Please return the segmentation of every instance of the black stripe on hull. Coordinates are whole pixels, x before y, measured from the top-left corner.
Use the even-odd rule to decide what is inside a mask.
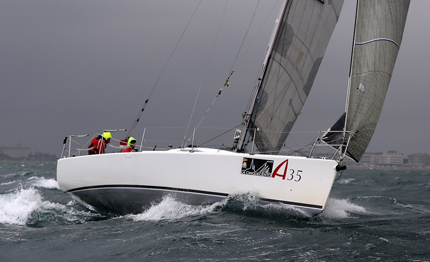
[[[144,185],[146,186],[138,185],[103,185],[99,186],[93,186],[83,187],[69,190],[66,192],[74,193],[72,192],[78,191],[94,189],[107,188],[139,188],[148,189],[163,190],[172,191],[185,192],[201,194],[220,196],[221,196],[225,197],[229,195],[226,193],[222,193],[207,191],[195,190],[191,189],[187,189],[168,187],[154,186]]]

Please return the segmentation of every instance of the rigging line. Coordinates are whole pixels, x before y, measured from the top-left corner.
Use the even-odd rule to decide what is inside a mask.
[[[205,113],[196,127],[196,131],[197,130],[207,114],[208,114],[209,111],[215,102],[216,100],[221,94],[223,88],[222,87],[216,96],[213,100],[209,107],[208,108]],[[226,86],[225,84],[223,87]]]
[[[165,70],[177,48],[189,26],[200,5],[202,1],[203,0],[200,0],[195,9],[185,28],[176,44],[165,65],[157,80],[152,89],[148,97],[144,103],[141,110],[138,115],[132,126],[132,127],[128,133],[127,136],[128,137],[131,135],[140,119],[140,118],[142,114],[145,109],[150,97],[152,96],[152,94],[157,86],[159,81],[163,75]]]
[[[191,122],[195,109],[199,96],[207,71],[213,52],[219,33],[221,26],[226,10],[228,4],[228,0],[225,3],[223,13],[220,20],[216,34],[215,39],[212,46],[211,51],[209,56],[208,61],[206,65],[205,71],[202,77],[198,92],[195,100],[191,114],[189,120],[187,127],[182,144],[182,147],[184,147],[184,143],[186,139]],[[201,122],[202,121],[200,121],[199,126]]]
[[[295,137],[291,135],[291,132],[289,132],[288,136],[290,140],[292,140],[296,145],[296,147],[299,147],[300,146],[298,142],[297,144],[297,141],[293,138]],[[286,147],[285,144],[285,140],[283,146]],[[290,149],[291,148],[287,147],[288,148]]]
[[[250,48],[252,44],[253,43],[254,43],[258,35],[262,29],[263,27],[267,22],[270,16],[270,15],[275,9],[278,4],[281,0],[278,0],[273,7],[262,24],[261,25],[254,37],[249,44],[246,49],[237,63],[235,67],[237,67],[238,63],[239,65],[243,59]]]
[[[203,143],[198,146],[199,147],[219,137],[225,134],[238,127],[242,125],[240,124],[230,129],[215,137]]]
[[[240,53],[240,50],[242,50],[242,48],[247,37],[248,33],[253,21],[257,10],[260,2],[260,0],[258,0],[257,4],[254,11],[252,18],[248,26],[247,30],[243,39],[240,47],[235,59],[231,68],[230,71],[231,72],[230,75],[230,77],[232,73],[235,66],[235,65]]]
[[[288,155],[291,155],[296,153],[300,153],[299,151],[304,149],[305,148],[309,147],[315,142],[312,142],[300,148],[296,149],[295,149],[288,147],[284,146],[290,150],[292,150],[292,152]]]
[[[253,15],[249,24],[245,35],[243,39],[240,47],[237,53],[236,57],[230,70],[230,73],[227,79],[210,105],[205,113],[202,117],[195,130],[197,130],[204,119],[208,113],[218,97],[220,96],[222,92],[224,87],[229,85],[229,80],[234,72],[235,65],[240,53],[240,49],[241,51],[251,26],[255,17],[256,12],[258,8],[260,1],[261,0],[258,0],[256,7],[255,7]],[[250,44],[245,51],[245,54],[248,49],[249,49]],[[257,33],[261,30],[262,26],[261,26]],[[251,43],[255,40],[255,36]],[[226,2],[225,9],[227,5],[227,3]],[[266,22],[267,20],[269,18],[266,18]],[[242,60],[241,58],[239,62]],[[185,138],[184,136],[184,140],[185,142]],[[199,91],[200,93],[200,88]],[[187,130],[188,132],[188,127]]]
[[[272,60],[271,55],[273,52],[276,39],[279,32],[282,20],[285,14],[291,7],[292,1],[285,0],[283,4],[282,12],[277,16],[278,23],[275,23],[275,27],[269,42],[266,52],[265,58],[262,65],[261,70],[252,94],[248,103],[248,116],[245,120],[242,130],[243,131],[240,137],[238,144],[238,149],[242,150],[248,145],[252,138],[246,137],[251,135],[250,126],[251,122],[256,128],[257,113],[257,109],[260,105],[259,95],[264,86],[262,85],[268,81],[265,80],[267,69]]]
[[[224,86],[228,85],[229,81],[231,77],[234,72],[234,68],[236,68],[237,64],[236,62],[238,58],[248,34],[251,26],[255,17],[256,12],[258,8],[260,1],[261,0],[258,0],[257,4],[255,8],[254,12],[248,27],[243,39],[240,47],[238,51],[231,67],[229,76],[228,77],[225,82]],[[245,54],[248,49],[250,45],[249,45],[244,54]],[[243,55],[239,62],[241,61],[244,55]],[[254,38],[251,43],[256,39]],[[258,34],[259,30],[257,33]],[[222,91],[222,88],[221,89]]]
[[[238,65],[240,64],[243,59],[250,48],[252,44],[256,39],[259,33],[267,22],[269,18],[271,13],[273,13],[274,10],[281,0],[278,0],[275,4],[272,9],[267,16],[265,20],[262,24],[253,38],[237,64]],[[253,100],[253,96],[254,90],[251,94],[247,104],[247,107],[245,108],[250,108],[251,104]],[[259,72],[258,77],[262,76],[261,75],[261,70],[265,69],[264,68],[264,64],[265,62],[263,60],[262,67],[259,68]],[[259,80],[258,78],[257,78],[255,82],[254,87],[256,87]],[[270,51],[268,47],[267,48],[265,54],[265,55]]]
[[[355,52],[356,44],[355,46],[356,39],[358,18],[358,14],[360,5],[358,0],[356,3],[355,17],[354,22],[354,28],[352,40],[351,54],[350,59],[350,65],[348,77],[347,90],[345,105],[345,119],[343,125],[343,131],[344,131],[342,135],[345,140],[346,137],[346,133],[345,133],[347,129],[348,119],[349,98],[351,90],[351,81],[353,66],[353,61]]]

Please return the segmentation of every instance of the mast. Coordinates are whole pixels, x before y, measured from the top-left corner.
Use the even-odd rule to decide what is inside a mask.
[[[292,1],[286,0],[275,22],[275,25],[266,50],[266,54],[256,83],[254,89],[251,101],[252,101],[250,105],[248,110],[244,113],[243,118],[243,123],[240,135],[236,149],[242,151],[244,146],[245,140],[249,127],[251,117],[255,108],[257,97],[261,87],[261,83],[267,68],[266,66],[268,62],[271,53],[273,49],[273,44],[278,33],[280,25],[280,22],[285,13],[287,8],[287,4]]]

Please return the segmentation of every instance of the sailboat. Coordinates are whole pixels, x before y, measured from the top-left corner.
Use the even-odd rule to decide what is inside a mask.
[[[97,209],[118,214],[140,213],[154,203],[160,202],[164,195],[173,195],[177,200],[192,204],[210,204],[235,194],[252,193],[262,202],[279,203],[313,216],[323,212],[336,177],[345,168],[344,159],[349,158],[359,161],[369,143],[377,123],[401,42],[410,0],[358,0],[354,34],[346,111],[338,121],[327,131],[321,133],[312,146],[325,145],[335,150],[331,158],[313,156],[311,151],[309,156],[283,155],[279,153],[308,96],[342,8],[343,0],[286,0],[282,7],[269,43],[263,65],[252,93],[252,102],[243,117],[242,126],[235,134],[232,150],[224,150],[191,146],[163,151],[144,151],[132,153],[112,153],[59,158],[57,168],[57,180],[61,189]]]

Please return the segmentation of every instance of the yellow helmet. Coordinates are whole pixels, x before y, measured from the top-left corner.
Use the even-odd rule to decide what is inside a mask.
[[[105,140],[107,140],[111,138],[112,138],[112,136],[110,132],[104,132],[102,136]]]
[[[135,139],[132,137],[131,136],[128,140],[128,142],[127,146],[131,146],[130,145],[134,140],[134,143],[136,143],[136,139]]]

